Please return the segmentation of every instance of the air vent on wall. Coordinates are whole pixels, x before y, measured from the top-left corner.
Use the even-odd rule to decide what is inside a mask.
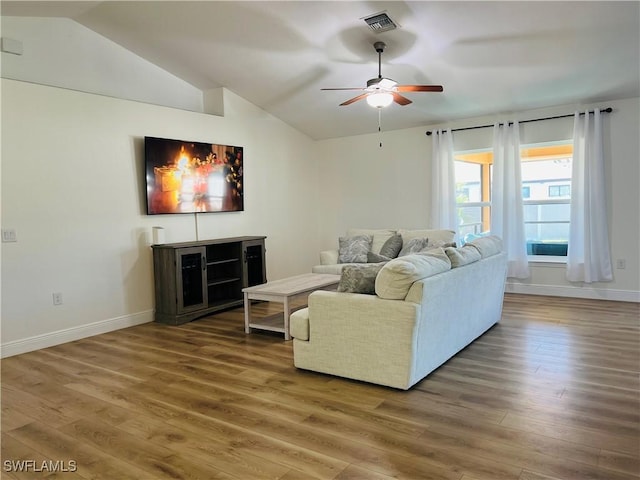
[[[392,20],[386,12],[380,12],[367,17],[363,18],[371,30],[377,33],[392,30],[397,28],[397,24]]]

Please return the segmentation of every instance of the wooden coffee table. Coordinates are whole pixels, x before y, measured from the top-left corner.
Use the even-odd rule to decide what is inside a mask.
[[[340,275],[308,273],[242,289],[244,297],[245,333],[251,333],[251,329],[259,329],[284,333],[285,340],[290,340],[289,325],[289,317],[291,313],[291,301],[293,297],[307,295],[313,291],[322,289],[329,290],[336,288],[340,280]],[[284,307],[283,313],[278,313],[274,315],[258,319],[252,319],[251,310],[251,300],[259,300],[282,303]],[[303,308],[302,307],[298,303],[297,308]]]

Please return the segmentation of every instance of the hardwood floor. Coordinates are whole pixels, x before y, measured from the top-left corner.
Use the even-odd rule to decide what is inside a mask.
[[[242,309],[227,311],[180,326],[146,324],[2,360],[2,478],[153,479],[319,479],[380,480],[388,478],[454,480],[640,479],[640,408],[639,397],[640,335],[639,304],[506,294],[503,321],[408,392],[297,370],[292,365],[292,343],[269,333],[244,334]],[[254,309],[266,312],[273,306],[262,304]]]

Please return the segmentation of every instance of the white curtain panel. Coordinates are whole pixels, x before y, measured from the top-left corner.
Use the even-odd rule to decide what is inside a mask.
[[[453,138],[450,130],[437,130],[432,133],[432,177],[431,200],[431,218],[432,228],[447,229],[457,232],[454,238],[458,239],[458,219],[456,203],[454,159],[453,152]]]
[[[566,277],[569,281],[589,283],[603,281],[611,281],[613,277],[611,263],[606,208],[605,175],[601,115],[599,109],[595,109],[592,118],[587,110],[582,116],[576,111],[574,118],[573,160],[569,241],[567,257]]]
[[[491,209],[491,233],[501,237],[508,256],[508,277],[523,279],[528,278],[530,274],[527,255],[522,192],[519,128],[518,121],[511,124],[495,124],[493,135],[493,169]]]

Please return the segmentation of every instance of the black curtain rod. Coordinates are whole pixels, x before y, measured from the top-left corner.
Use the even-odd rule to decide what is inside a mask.
[[[573,117],[575,114],[569,114],[565,115],[561,115],[557,116],[534,119],[519,121],[519,123],[526,123],[547,120],[557,119],[562,118]],[[479,126],[467,127],[461,128],[451,129],[451,132],[461,131],[468,130],[493,127],[495,125],[481,125]],[[601,113],[610,113],[614,110],[610,107],[601,110]],[[432,131],[426,131],[426,135],[428,136],[432,135]],[[509,126],[513,124],[513,122],[508,122]],[[579,114],[584,116],[584,111]],[[593,113],[593,111],[589,111],[588,113]]]

